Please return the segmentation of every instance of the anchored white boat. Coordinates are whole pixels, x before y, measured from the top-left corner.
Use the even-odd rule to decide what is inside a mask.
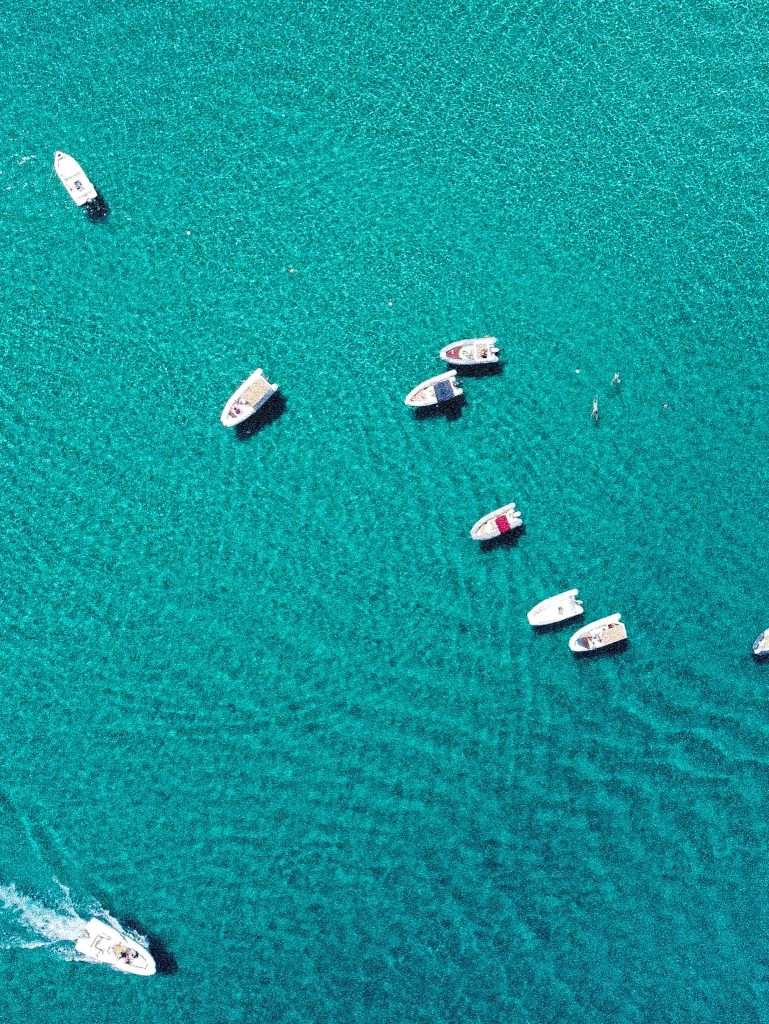
[[[481,517],[472,527],[470,533],[471,538],[478,541],[491,540],[522,526],[523,520],[519,511],[517,511],[515,503],[509,503]]]
[[[450,364],[464,366],[472,366],[499,362],[498,355],[499,350],[496,346],[497,338],[489,336],[475,339],[464,339],[445,346],[440,350],[439,357]]]
[[[607,647],[627,639],[627,632],[625,624],[621,622],[621,613],[614,614],[592,622],[584,626],[572,635],[569,641],[569,649],[575,653],[583,653]]]
[[[84,207],[91,218],[97,218],[105,215],[107,211],[107,205],[90,180],[79,163],[71,156],[61,151],[56,151],[54,155],[54,169],[59,179],[72,199],[78,207]]]
[[[763,658],[769,656],[769,628],[760,633],[754,642],[752,648],[754,656],[758,658]]]
[[[156,974],[156,964],[148,950],[110,925],[95,917],[88,921],[84,931],[75,942],[76,951],[86,960],[90,962],[104,964],[124,973],[148,976]]]
[[[456,382],[457,370],[451,370],[425,380],[409,392],[405,399],[405,405],[416,408],[424,408],[452,401],[463,394],[463,390]]]
[[[258,368],[243,382],[228,400],[223,410],[220,418],[223,425],[228,427],[235,426],[250,417],[270,399],[278,390],[278,386],[269,382],[262,369]]]
[[[578,599],[578,589],[572,589],[565,592],[555,595],[540,602],[528,612],[527,617],[529,624],[536,627],[549,625],[565,621],[579,616],[584,613],[582,601]]]

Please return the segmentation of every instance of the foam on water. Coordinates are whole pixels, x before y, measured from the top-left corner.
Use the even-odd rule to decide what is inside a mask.
[[[52,906],[21,892],[12,884],[0,884],[0,908],[5,912],[0,920],[5,933],[2,940],[5,948],[38,948],[44,945],[54,945],[65,942],[73,943],[86,927],[86,920],[76,910],[69,891],[65,886],[60,886],[60,899]],[[26,938],[19,934],[13,934],[14,929],[33,934],[36,938]]]
[[[108,922],[111,926],[142,945],[147,946],[147,937],[134,928],[124,925],[95,900],[84,901],[85,909],[81,912],[76,908],[70,889],[58,881],[53,881],[59,892],[58,898],[48,903],[20,892],[15,884],[0,884],[0,949],[37,949],[48,946],[61,960],[80,960],[72,945],[85,929],[89,917],[97,917]]]

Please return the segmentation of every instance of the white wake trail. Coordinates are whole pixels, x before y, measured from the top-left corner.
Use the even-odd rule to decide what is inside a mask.
[[[1,942],[5,949],[20,948],[37,948],[41,946],[51,946],[61,942],[74,943],[86,926],[86,922],[75,910],[68,890],[61,886],[63,898],[59,906],[50,907],[41,902],[19,892],[14,885],[0,885],[0,908],[10,912],[15,918],[18,926],[29,934],[13,934],[5,936]]]

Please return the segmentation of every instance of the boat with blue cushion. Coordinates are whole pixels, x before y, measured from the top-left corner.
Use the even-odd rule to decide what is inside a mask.
[[[411,390],[405,399],[405,405],[414,408],[425,408],[453,401],[463,394],[463,390],[456,382],[457,370],[451,370],[430,378],[424,381]]]

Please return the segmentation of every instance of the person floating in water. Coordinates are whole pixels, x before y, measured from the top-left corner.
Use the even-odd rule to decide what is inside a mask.
[[[621,378],[619,372],[615,372],[610,383],[614,386],[618,386],[622,383]]]
[[[597,424],[599,420],[599,408],[597,396],[593,398],[591,416],[594,424]]]

